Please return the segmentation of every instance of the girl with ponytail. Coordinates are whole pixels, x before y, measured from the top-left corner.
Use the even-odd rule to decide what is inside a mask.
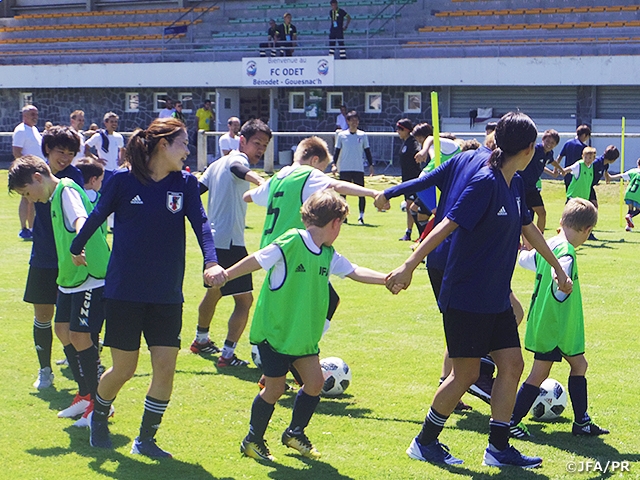
[[[509,424],[523,363],[516,320],[510,301],[510,282],[515,264],[521,233],[557,271],[559,288],[566,293],[571,292],[571,282],[564,273],[540,232],[533,224],[524,200],[524,184],[516,172],[525,168],[532,158],[537,132],[534,122],[525,114],[510,112],[500,119],[495,132],[496,149],[492,153],[486,166],[475,174],[440,222],[403,265],[387,276],[387,286],[391,291],[396,285],[409,286],[413,272],[425,256],[450,235],[450,246],[438,301],[439,307],[443,314],[445,335],[453,369],[436,393],[420,433],[412,442],[407,451],[410,458],[442,464],[459,464],[463,461],[455,457],[437,440],[445,423],[462,396],[478,377],[482,357],[490,353],[498,369],[491,397],[492,417],[490,423],[489,444],[484,454],[483,463],[492,466],[516,465],[523,467],[535,467],[543,461],[540,457],[526,457],[509,444]]]
[[[182,288],[185,266],[185,218],[191,223],[204,257],[204,283],[209,284],[225,280],[226,274],[218,264],[210,226],[200,200],[198,180],[181,168],[189,153],[187,132],[182,123],[172,118],[154,120],[146,130],[137,129],[126,146],[126,169],[118,170],[106,185],[98,204],[73,242],[70,250],[77,265],[86,264],[83,248],[89,238],[111,213],[115,213],[113,249],[107,271],[104,295],[106,299],[106,330],[104,345],[111,347],[113,366],[104,373],[99,384],[90,423],[90,444],[95,447],[112,448],[107,421],[112,403],[122,387],[136,372],[142,333],[145,337],[151,355],[152,379],[144,404],[144,411],[139,435],[134,441],[131,452],[152,457],[168,457],[172,456],[155,444],[155,436],[171,395],[182,324]]]

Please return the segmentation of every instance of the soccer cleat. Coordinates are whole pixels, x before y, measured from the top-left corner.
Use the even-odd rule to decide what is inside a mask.
[[[491,393],[493,385],[494,380],[491,376],[484,374],[480,374],[476,382],[469,387],[468,392],[469,393],[479,398],[488,404],[492,403],[491,402]]]
[[[636,228],[632,219],[633,217],[629,214],[628,213],[625,217],[626,222],[629,230],[626,231],[630,231],[630,229]]]
[[[250,363],[247,361],[239,359],[235,354],[233,356],[228,358],[220,357],[219,358],[217,363],[217,367],[221,368],[226,367],[243,367],[248,365]]]
[[[261,460],[274,461],[275,459],[272,455],[266,442],[264,439],[260,440],[249,441],[246,437],[241,443],[240,449],[241,453],[248,457],[253,458],[257,460]]]
[[[110,438],[110,435],[107,421],[92,421],[90,424],[90,445],[93,447],[110,449],[113,448],[112,442]]]
[[[469,405],[460,400],[459,399],[458,403],[454,409],[455,412],[460,412],[468,410],[473,410],[473,408]]]
[[[359,217],[358,220],[358,224],[363,226],[364,224],[365,226],[364,219],[363,217]]]
[[[583,424],[578,424],[574,422],[572,428],[572,434],[575,436],[597,436],[611,433],[607,430],[596,425],[593,421],[589,420],[589,421]]]
[[[207,355],[220,353],[220,350],[213,341],[209,340],[203,343],[199,343],[194,340],[190,347],[191,352],[197,354],[207,354]]]
[[[628,224],[625,228],[626,231],[629,232],[633,231],[633,228],[628,226]]]
[[[50,367],[46,367],[39,370],[38,377],[36,381],[35,381],[33,385],[36,389],[41,390],[51,387],[53,384],[54,375]]]
[[[406,234],[403,237],[399,238],[399,241],[411,241],[411,239],[410,235]]]
[[[91,403],[91,398],[90,393],[82,397],[78,392],[74,398],[70,406],[65,409],[57,413],[58,418],[72,418],[84,414],[87,409]]]
[[[516,425],[511,425],[509,429],[510,436],[513,438],[522,439],[527,439],[533,437],[529,431],[527,426],[522,422],[521,422]]]
[[[516,466],[524,468],[535,468],[542,464],[542,458],[538,457],[529,457],[520,453],[519,451],[512,446],[510,446],[501,451],[493,451],[490,446],[484,451],[483,462],[483,466],[492,466],[496,467],[511,466]]]
[[[406,452],[410,458],[436,464],[447,464],[449,465],[462,464],[463,460],[453,457],[450,453],[448,447],[437,440],[433,441],[427,445],[423,445],[419,443],[417,437],[412,440],[412,442],[406,451]]]
[[[65,357],[64,359],[56,360],[56,365],[64,366],[68,366],[69,364],[67,359]]]
[[[33,239],[33,234],[31,230],[25,227],[26,228],[21,229],[21,230],[18,235],[22,240],[27,241],[32,241]]]
[[[313,446],[308,438],[304,433],[294,434],[290,429],[286,429],[282,435],[282,444],[290,448],[297,450],[302,456],[313,459],[318,459],[321,457],[321,453]]]
[[[74,427],[83,428],[91,427],[90,426],[92,420],[93,408],[93,402],[87,408],[80,419],[78,419],[73,425]],[[115,413],[115,409],[113,405],[111,405],[108,417],[113,417]]]
[[[156,443],[155,437],[150,438],[142,440],[138,437],[136,437],[132,445],[130,453],[143,455],[152,458],[172,458],[172,454],[160,448]]]

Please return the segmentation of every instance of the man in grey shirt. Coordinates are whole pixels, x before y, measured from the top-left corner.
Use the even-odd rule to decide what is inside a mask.
[[[369,166],[369,173],[372,177],[374,173],[373,161],[367,136],[364,131],[358,129],[359,123],[359,118],[356,111],[351,111],[345,115],[349,128],[345,130],[338,132],[334,157],[335,164],[332,170],[338,171],[340,180],[350,182],[364,187],[364,174],[363,159],[365,155]],[[359,197],[359,214],[358,223],[364,226],[365,197]]]
[[[250,182],[258,186],[263,183],[262,177],[250,170],[250,165],[256,165],[264,153],[272,136],[269,126],[259,120],[252,120],[245,123],[240,131],[239,148],[211,164],[200,178],[201,193],[209,191],[207,214],[212,228],[219,264],[224,268],[228,268],[246,256],[244,233],[247,204],[243,200],[243,195],[249,188]],[[191,346],[192,353],[210,354],[222,351],[217,363],[218,368],[245,366],[249,363],[235,356],[235,348],[247,324],[249,311],[253,301],[252,290],[252,279],[250,274],[228,282],[222,288],[209,288],[199,306],[198,325],[195,339]],[[209,337],[209,328],[218,302],[224,296],[233,296],[235,305],[228,322],[228,333],[221,351]]]

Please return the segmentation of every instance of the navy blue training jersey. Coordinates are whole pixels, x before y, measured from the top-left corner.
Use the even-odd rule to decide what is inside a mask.
[[[587,145],[581,142],[577,137],[573,139],[568,141],[564,144],[559,155],[565,157],[565,168],[571,166],[577,161],[582,158],[582,154],[583,150]]]
[[[535,146],[534,154],[528,166],[523,170],[518,172],[524,183],[526,192],[527,192],[537,189],[536,184],[544,171],[545,166],[554,160],[554,156],[553,149],[545,154],[543,145],[540,143]]]
[[[596,158],[592,165],[594,178],[593,176],[592,185],[597,185],[604,175],[604,172],[608,171],[610,164],[605,164],[604,159],[604,154]]]
[[[189,219],[203,253],[205,263],[217,261],[213,238],[208,220],[201,203],[197,178],[186,172],[173,172],[158,182],[142,183],[127,170],[116,172],[106,186],[97,205],[71,246],[71,252],[78,254],[91,236],[111,213],[115,212],[113,247],[108,267],[104,293],[104,297],[126,301],[165,304],[183,303],[182,287],[185,268],[185,217]]]
[[[58,269],[58,264],[55,243],[51,218],[51,206],[50,202],[45,203],[35,202],[35,218],[33,226],[33,241],[30,261],[30,265],[37,268]],[[82,174],[75,166],[70,165],[54,175],[58,178],[70,178],[76,182],[79,186],[84,186],[84,182]]]
[[[501,313],[510,307],[510,284],[515,265],[522,226],[532,222],[524,200],[525,193],[522,180],[516,172],[509,186],[499,169],[484,166],[470,181],[453,207],[445,216],[460,226],[451,234],[451,243],[438,303],[442,313],[451,308],[477,313]]]
[[[390,188],[384,191],[385,197],[390,198],[407,193],[413,193],[435,185],[440,189],[441,193],[435,217],[435,224],[439,223],[450,209],[454,206],[462,192],[466,187],[469,181],[481,168],[485,167],[488,160],[491,155],[491,150],[484,145],[476,150],[461,152],[423,177]],[[427,256],[427,268],[444,271],[447,261],[450,245],[451,235]]]

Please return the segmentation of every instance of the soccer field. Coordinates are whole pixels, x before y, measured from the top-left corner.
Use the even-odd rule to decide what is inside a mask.
[[[306,433],[323,456],[319,461],[306,460],[280,444],[280,435],[289,422],[294,395],[286,393],[278,404],[266,436],[277,462],[265,465],[239,455],[239,443],[247,432],[251,403],[258,390],[259,371],[255,367],[216,369],[217,356],[201,357],[188,352],[195,332],[198,304],[204,293],[201,274],[202,258],[194,236],[188,229],[183,333],[172,399],[157,437],[159,445],[173,454],[173,459],[158,461],[128,454],[133,439],[137,434],[151,372],[148,351],[142,348],[137,373],[117,397],[111,428],[115,451],[90,448],[88,430],[71,427],[72,421],[55,417],[57,412],[70,404],[76,389],[69,370],[54,365],[55,387],[38,393],[32,386],[38,369],[32,338],[33,310],[22,299],[31,245],[18,239],[18,195],[0,195],[1,300],[0,321],[3,337],[0,347],[0,368],[4,375],[0,392],[0,449],[3,455],[1,479],[269,479],[551,479],[640,478],[640,443],[637,436],[640,386],[640,328],[637,311],[640,294],[639,235],[620,227],[619,185],[599,185],[600,219],[594,232],[599,241],[588,242],[577,250],[585,314],[590,414],[596,423],[612,432],[601,438],[572,437],[570,404],[558,422],[540,423],[525,419],[534,437],[531,441],[511,440],[525,454],[543,456],[543,467],[531,471],[482,467],[482,455],[488,439],[489,406],[468,394],[463,398],[474,410],[452,415],[439,439],[465,464],[443,468],[409,459],[404,451],[420,428],[439,381],[444,343],[441,321],[424,268],[416,270],[411,288],[393,297],[384,287],[363,285],[349,280],[331,280],[342,300],[331,326],[320,345],[322,357],[339,356],[351,366],[354,380],[344,396],[322,399]],[[352,214],[334,247],[354,263],[388,273],[410,255],[409,243],[397,241],[405,229],[405,215],[394,198],[390,212],[377,213],[368,199],[365,227],[356,225],[358,199],[349,197]],[[544,181],[543,194],[548,209],[547,238],[554,233],[564,204],[564,188],[560,181]],[[257,250],[265,210],[250,204],[247,217],[247,247],[250,252]],[[516,266],[512,288],[527,310],[533,284],[533,273]],[[232,300],[221,301],[211,327],[211,338],[222,344]],[[569,369],[565,362],[555,367],[550,375],[566,386]],[[248,329],[236,350],[240,358],[249,359]],[[613,462],[628,462],[630,472],[603,472]],[[389,184],[378,176],[368,186],[381,190]],[[57,338],[54,342],[54,360],[64,358]],[[265,274],[253,275],[256,296]],[[525,352],[525,377],[532,363],[532,354]],[[103,350],[103,364],[110,365],[109,351]],[[6,185],[6,170],[0,172],[0,185]],[[572,467],[587,472],[571,473]]]

